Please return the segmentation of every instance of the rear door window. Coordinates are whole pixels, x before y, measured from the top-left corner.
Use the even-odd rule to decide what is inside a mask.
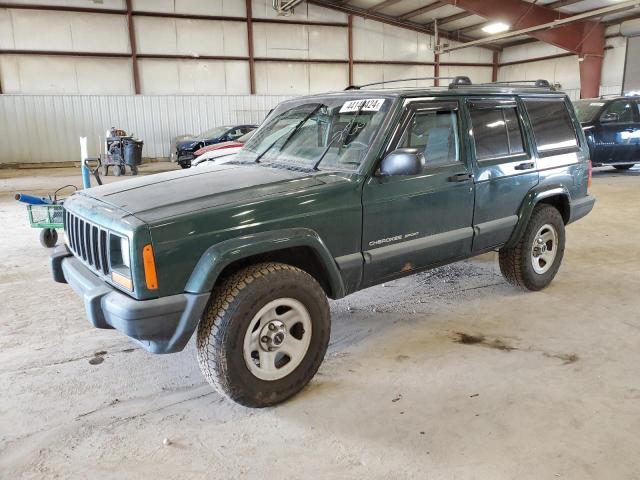
[[[519,155],[525,152],[521,128],[515,101],[471,101],[470,106],[470,113],[472,122],[476,153],[476,159],[480,161],[503,157]]]
[[[569,149],[574,151],[578,146],[578,142],[572,119],[563,98],[529,98],[524,101],[533,131],[538,151],[543,153]]]

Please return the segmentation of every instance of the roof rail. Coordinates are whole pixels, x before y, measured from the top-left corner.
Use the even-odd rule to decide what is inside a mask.
[[[466,76],[444,77],[439,77],[435,76],[433,77],[422,77],[406,78],[382,81],[359,85],[351,85],[344,89],[347,90],[358,90],[362,88],[377,85],[383,85],[389,83],[395,83],[407,81],[428,80],[450,80],[452,81],[449,86],[456,85],[472,85],[471,80]]]
[[[551,91],[556,91],[556,87],[552,85],[546,80],[542,79],[536,80],[523,80],[501,81],[491,82],[472,85],[475,87],[485,88],[498,87],[500,86],[510,88],[524,88],[522,87],[532,88],[543,89]],[[456,88],[460,85],[455,85],[451,84],[449,88]]]

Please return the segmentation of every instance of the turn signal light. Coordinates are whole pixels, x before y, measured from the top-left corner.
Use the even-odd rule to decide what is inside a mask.
[[[592,185],[592,175],[593,169],[592,162],[593,161],[589,160],[588,165],[588,180],[587,185],[588,189],[590,189]]]
[[[152,290],[156,290],[158,287],[157,275],[153,250],[151,244],[146,244],[143,249],[143,261],[145,276],[146,285],[147,289]]]
[[[111,278],[114,283],[116,283],[121,286],[128,290],[133,290],[133,284],[131,279],[121,274],[116,271],[112,271],[111,274]]]

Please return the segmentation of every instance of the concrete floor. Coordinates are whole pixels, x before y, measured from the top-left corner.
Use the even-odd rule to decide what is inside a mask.
[[[542,293],[518,293],[502,280],[493,254],[367,290],[331,304],[334,321],[330,349],[318,375],[300,395],[275,409],[251,410],[224,401],[203,381],[196,364],[193,343],[182,353],[159,357],[146,353],[118,333],[91,329],[79,300],[68,287],[51,282],[47,267],[47,251],[39,246],[36,232],[27,226],[25,207],[12,201],[8,192],[46,190],[78,179],[78,170],[0,171],[0,392],[0,478],[206,478],[356,478],[503,479],[637,479],[640,475],[640,243],[640,169],[623,173],[605,169],[596,170],[592,192],[599,198],[592,215],[569,227],[565,261],[554,283]]]

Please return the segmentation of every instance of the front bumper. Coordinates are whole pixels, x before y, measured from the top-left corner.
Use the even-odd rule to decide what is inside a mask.
[[[54,281],[68,283],[82,298],[90,322],[97,328],[118,330],[131,338],[151,353],[172,353],[180,351],[184,348],[195,330],[207,304],[209,298],[209,294],[194,294],[186,293],[148,300],[136,300],[124,294],[102,281],[69,252],[64,245],[54,251],[50,258],[50,264]]]
[[[192,160],[196,158],[194,154],[190,152],[180,152],[176,154],[174,162],[181,164],[190,164]]]

